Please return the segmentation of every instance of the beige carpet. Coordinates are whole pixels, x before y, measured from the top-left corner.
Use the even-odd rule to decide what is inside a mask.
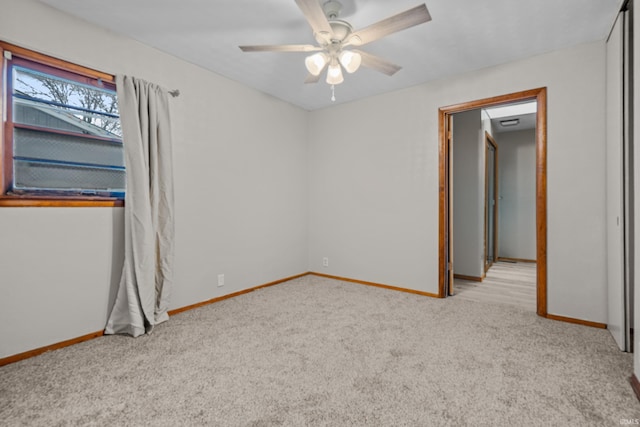
[[[119,336],[104,337],[0,368],[0,424],[10,426],[94,425],[99,426],[163,426],[196,425],[234,426],[305,425],[349,426],[536,425],[544,426],[589,425],[597,426],[620,425],[620,419],[640,419],[640,405],[627,382],[632,370],[632,355],[619,352],[607,331],[543,319],[524,310],[499,304],[473,302],[454,298],[443,300],[308,276],[181,314],[157,328],[152,335],[135,339]]]

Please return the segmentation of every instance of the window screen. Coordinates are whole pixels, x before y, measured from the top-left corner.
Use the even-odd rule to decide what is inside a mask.
[[[21,58],[15,58],[8,67],[11,99],[12,143],[12,181],[7,193],[21,194],[124,197],[125,185],[125,170],[122,140],[115,85],[29,61]]]

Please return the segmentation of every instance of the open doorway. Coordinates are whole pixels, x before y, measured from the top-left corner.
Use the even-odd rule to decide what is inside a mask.
[[[456,261],[453,250],[455,238],[454,224],[464,227],[465,222],[458,217],[458,222],[454,220],[455,209],[454,198],[454,161],[453,144],[454,132],[453,115],[463,113],[472,116],[476,110],[479,118],[483,109],[517,103],[534,102],[536,107],[535,118],[535,256],[535,280],[536,312],[542,316],[547,316],[546,279],[546,136],[546,88],[537,89],[444,107],[439,110],[440,142],[440,152],[439,249],[440,254],[439,283],[439,297],[446,297],[455,293],[454,276]],[[474,224],[480,224],[476,229],[476,235],[481,228],[483,237],[480,244],[476,238],[476,246],[481,245],[481,249],[472,249],[471,255],[461,255],[459,262],[472,262],[479,267],[479,280],[483,279],[485,273],[497,259],[499,242],[497,238],[499,230],[496,226],[499,213],[499,200],[495,185],[490,188],[486,184],[496,185],[495,176],[479,180],[476,174],[475,186],[480,187],[477,191],[472,189],[478,200],[482,194],[484,210],[483,215],[477,214],[472,220]],[[480,156],[486,163],[487,158],[493,159],[484,166],[486,174],[494,173],[498,162],[499,141],[494,141],[493,147],[488,143],[489,149],[482,143],[482,150],[489,150]],[[479,156],[474,159],[466,157],[467,161],[478,162]],[[462,206],[458,206],[466,213],[472,213]],[[477,199],[475,205],[480,206]]]
[[[536,141],[535,132],[536,101],[527,101],[486,108],[482,108],[453,114],[453,222],[454,226],[453,241],[454,276],[456,293],[460,299],[499,302],[536,312],[536,257],[535,188]]]

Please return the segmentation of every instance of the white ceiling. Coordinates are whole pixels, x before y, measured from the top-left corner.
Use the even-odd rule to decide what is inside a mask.
[[[412,86],[433,80],[527,57],[583,43],[605,39],[623,0],[357,0],[343,0],[343,12],[340,17],[350,22],[356,30],[425,2],[432,17],[432,21],[389,36],[361,48],[404,67],[391,77],[363,68],[345,77],[345,82],[336,87],[337,104]],[[263,44],[315,44],[314,36],[294,0],[113,0],[106,3],[102,0],[39,0],[53,7],[119,33],[308,110],[332,106],[330,87],[322,80],[316,84],[303,84],[307,73],[304,64],[305,53],[243,53],[237,46]]]

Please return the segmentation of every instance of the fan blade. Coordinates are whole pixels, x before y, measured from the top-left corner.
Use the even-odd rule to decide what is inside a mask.
[[[349,44],[360,46],[374,41],[393,33],[430,21],[431,17],[425,4],[423,4],[406,11],[390,17],[364,28],[353,33],[349,39]]]
[[[322,75],[321,73],[316,76],[310,73],[309,72],[304,82],[306,84],[312,84],[317,83],[320,79]]]
[[[402,68],[402,67],[392,63],[384,59],[372,54],[359,50],[354,49],[353,52],[357,52],[361,55],[362,61],[361,65],[375,70],[389,76],[393,75]]]
[[[312,29],[315,34],[325,35],[327,37],[333,33],[333,31],[318,0],[295,0]]]
[[[238,46],[244,52],[309,52],[322,50],[322,48],[311,45],[259,45],[255,46]]]

